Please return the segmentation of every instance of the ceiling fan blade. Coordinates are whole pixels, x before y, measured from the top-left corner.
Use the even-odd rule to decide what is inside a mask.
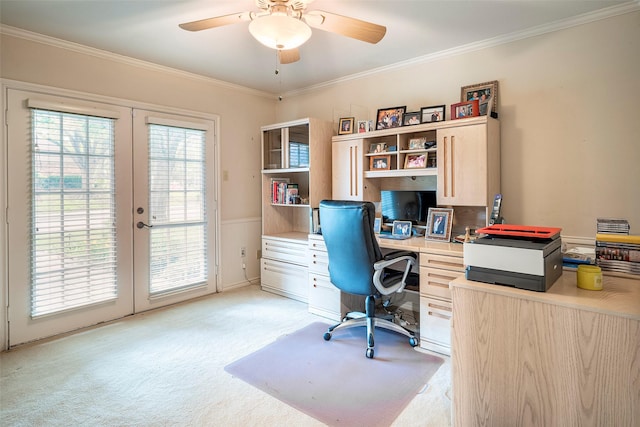
[[[383,38],[386,33],[386,27],[357,19],[318,10],[313,10],[304,15],[306,23],[310,26],[322,30],[331,32],[373,44],[377,43]]]
[[[289,64],[300,60],[300,53],[298,47],[293,49],[285,50],[278,50],[278,56],[280,64]]]
[[[186,23],[179,24],[179,27],[185,30],[192,31],[199,31],[238,23],[251,20],[251,12],[241,12],[238,13],[199,20]]]

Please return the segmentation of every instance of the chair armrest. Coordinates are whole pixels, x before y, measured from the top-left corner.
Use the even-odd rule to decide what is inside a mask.
[[[377,290],[383,295],[389,295],[395,292],[401,293],[406,285],[406,280],[412,268],[416,263],[415,253],[411,255],[406,255],[386,260],[380,260],[374,264],[374,268],[373,283]],[[401,262],[405,262],[404,272],[401,280],[393,285],[386,287],[383,285],[381,280],[384,269]]]

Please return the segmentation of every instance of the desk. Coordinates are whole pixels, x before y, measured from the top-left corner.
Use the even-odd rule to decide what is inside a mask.
[[[453,308],[452,345],[452,377],[454,425],[467,426],[473,425],[608,426],[640,426],[640,280],[604,275],[603,291],[590,291],[576,288],[576,272],[564,271],[562,277],[545,293],[469,281],[461,277],[451,281]]]
[[[459,243],[447,243],[427,240],[423,237],[415,237],[405,240],[377,239],[381,248],[399,250],[407,250],[419,253],[419,270],[420,276],[419,305],[420,347],[424,349],[450,355],[451,341],[450,327],[451,329],[452,306],[449,282],[464,273],[463,258],[463,245]]]

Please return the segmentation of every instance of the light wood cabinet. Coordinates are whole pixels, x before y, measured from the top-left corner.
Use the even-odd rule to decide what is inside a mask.
[[[307,237],[310,231],[311,214],[312,208],[317,208],[321,200],[331,198],[331,137],[333,133],[333,124],[310,118],[266,126],[262,127],[262,237],[261,284],[263,289],[303,301],[308,301],[308,276]],[[274,197],[274,180],[296,185],[298,194],[296,198],[282,198]]]
[[[492,206],[494,195],[500,192],[500,133],[498,120],[484,116],[472,118],[444,121],[375,131],[358,134],[333,136],[333,199],[378,201],[382,179],[436,177],[438,204],[442,206],[469,206],[485,208],[484,217],[487,208]],[[427,147],[421,149],[412,146],[415,140],[427,141]],[[424,159],[423,167],[411,167],[417,164],[409,160],[417,157]],[[373,152],[377,146],[385,147],[383,152]],[[434,141],[437,146],[430,146]]]
[[[576,273],[567,271],[545,292],[536,292],[469,281],[461,277],[451,282],[453,304],[452,390],[453,426],[639,426],[640,420],[640,287],[637,279],[603,276],[603,291],[590,291],[577,288]]]
[[[353,200],[358,201],[379,199],[379,188],[372,182],[366,182],[364,178],[364,140],[360,139],[354,140],[341,140],[332,143],[332,199],[337,200]]]
[[[496,121],[489,119],[485,123],[469,124],[437,130],[437,155],[438,163],[437,200],[439,205],[464,206],[491,206],[495,194],[500,193],[500,161],[499,130]]]

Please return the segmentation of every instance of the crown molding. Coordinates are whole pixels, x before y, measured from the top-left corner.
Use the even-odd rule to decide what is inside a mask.
[[[218,86],[243,92],[252,95],[273,99],[274,94],[219,80],[193,73],[129,57],[68,41],[48,36],[22,29],[10,26],[0,25],[0,34],[6,35],[75,52],[132,66],[165,73]]]
[[[304,88],[286,92],[283,96],[291,97],[318,90],[331,86],[387,72],[401,69],[489,48],[590,23],[596,21],[640,10],[640,0],[633,0],[628,2],[547,24],[538,26],[525,30],[464,45],[361,72],[331,80]],[[98,49],[5,25],[0,25],[0,33],[23,39],[125,64],[171,74],[181,77],[199,81],[261,97],[273,98],[274,94],[219,80],[204,76]]]
[[[570,28],[628,13],[640,11],[640,0],[634,0],[629,2],[587,13],[570,18],[534,27],[521,31],[468,44],[399,62],[389,65],[342,77],[305,88],[287,92],[283,96],[291,97],[314,91],[335,85],[387,72],[436,61],[446,58],[460,55],[489,48]]]

